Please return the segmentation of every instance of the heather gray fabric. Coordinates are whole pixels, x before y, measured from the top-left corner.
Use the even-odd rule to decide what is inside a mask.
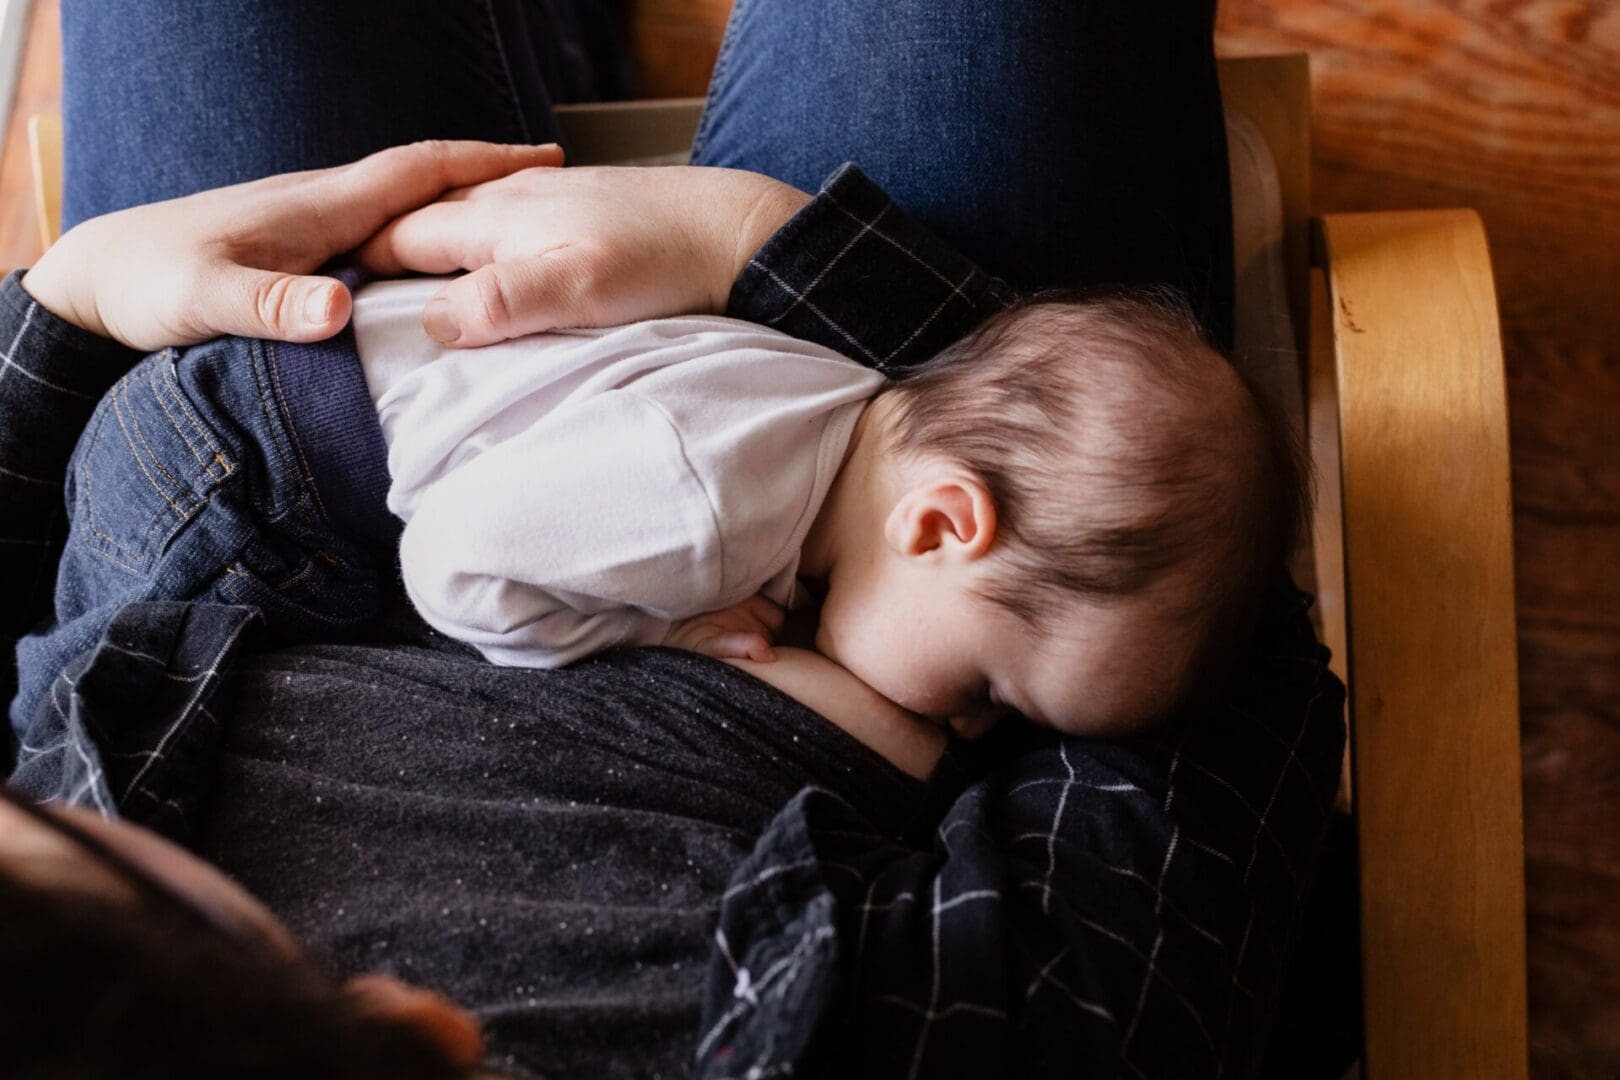
[[[841,793],[881,828],[899,834],[929,801],[927,790],[797,703],[722,663],[668,650],[620,651],[565,670],[545,672],[490,667],[472,653],[421,631],[418,645],[300,647],[244,657],[199,845],[201,853],[230,873],[344,972],[381,971],[442,991],[476,1012],[486,1027],[492,1062],[533,1075],[657,1077],[687,1075],[718,903],[728,877],[776,812],[807,784]]]

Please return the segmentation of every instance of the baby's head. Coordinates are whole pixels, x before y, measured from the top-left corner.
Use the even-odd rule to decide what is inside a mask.
[[[1287,428],[1204,339],[1194,316],[1174,293],[1136,290],[1043,295],[1004,312],[873,401],[835,496],[848,527],[864,535],[833,560],[817,643],[819,648],[895,702],[925,716],[977,721],[1011,708],[1038,723],[1080,735],[1115,736],[1141,730],[1200,688],[1217,686],[1248,643],[1263,592],[1287,560],[1304,517],[1307,497],[1303,466]]]

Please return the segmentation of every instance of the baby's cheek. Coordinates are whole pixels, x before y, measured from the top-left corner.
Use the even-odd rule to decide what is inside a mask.
[[[961,695],[943,676],[915,657],[903,652],[877,657],[872,674],[862,678],[885,696],[909,711],[934,719],[944,719],[962,710]]]
[[[934,670],[926,651],[914,635],[861,611],[848,610],[828,598],[816,636],[816,650],[841,665],[883,696],[911,712],[940,719],[958,710],[958,693],[945,674]]]

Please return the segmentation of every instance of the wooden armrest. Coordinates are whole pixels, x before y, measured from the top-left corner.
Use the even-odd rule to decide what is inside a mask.
[[[29,118],[27,127],[34,192],[36,217],[42,249],[50,247],[61,233],[62,163],[62,131],[60,113],[37,113]]]
[[[1507,420],[1500,332],[1489,257],[1481,221],[1471,210],[1330,215],[1317,222],[1317,250],[1327,278],[1338,388],[1353,764],[1359,849],[1365,998],[1365,1075],[1370,1079],[1524,1077],[1527,1073],[1523,840]]]

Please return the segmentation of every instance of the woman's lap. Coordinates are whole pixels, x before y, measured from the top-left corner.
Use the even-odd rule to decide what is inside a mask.
[[[1229,341],[1231,321],[1230,215],[1224,130],[1210,42],[1214,5],[1194,0],[1176,17],[1132,1],[987,3],[983,0],[737,0],[695,152],[695,162],[754,169],[811,191],[841,162],[854,159],[905,208],[982,265],[1022,286],[1100,282],[1171,282],[1186,290],[1217,337]],[[201,11],[178,0],[63,0],[68,220],[271,173],[343,162],[387,145],[429,137],[541,142],[555,137],[550,101],[609,94],[623,83],[612,48],[604,45],[605,5],[581,0],[443,2],[439,0],[284,0],[275,4],[219,0]]]
[[[63,0],[65,225],[121,208],[281,172],[339,164],[385,147],[426,138],[464,138],[503,142],[555,142],[551,102],[622,95],[623,54],[612,46],[605,7],[596,0],[286,0],[213,0],[202,6],[182,0]]]
[[[694,153],[696,163],[751,168],[811,191],[840,163],[853,159],[903,207],[984,267],[1022,287],[1105,282],[1170,282],[1187,291],[1217,337],[1229,341],[1231,321],[1231,228],[1224,125],[1212,49],[1213,3],[1197,0],[1174,12],[1133,2],[934,0],[737,0]]]

